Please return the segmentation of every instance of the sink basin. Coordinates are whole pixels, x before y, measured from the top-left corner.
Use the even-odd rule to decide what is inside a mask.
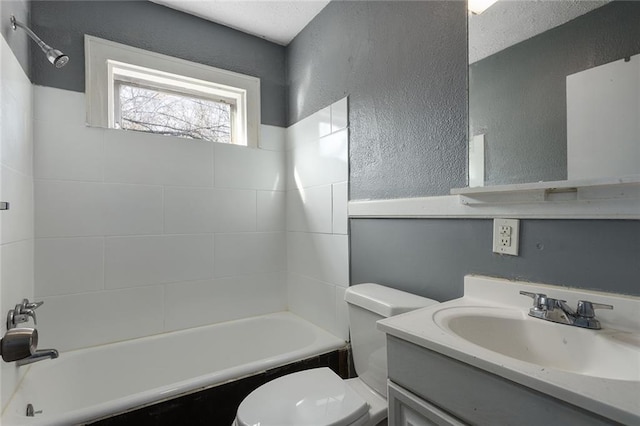
[[[605,330],[591,330],[553,323],[530,317],[521,310],[503,307],[467,306],[439,309],[433,315],[434,321],[439,328],[473,344],[508,357],[536,365],[543,371],[547,369],[559,370],[584,375],[623,381],[640,381],[640,334],[609,329]]]
[[[464,280],[464,293],[463,297],[378,321],[378,328],[394,339],[393,343],[407,351],[421,348],[467,365],[473,373],[493,375],[618,423],[640,425],[640,297],[629,296],[467,274]],[[569,306],[576,306],[580,299],[614,306],[614,310],[598,310],[596,316],[602,326],[602,330],[592,330],[551,322],[528,316],[531,300],[521,295],[521,291],[547,294],[553,298],[566,301]],[[398,339],[413,345],[399,346]]]

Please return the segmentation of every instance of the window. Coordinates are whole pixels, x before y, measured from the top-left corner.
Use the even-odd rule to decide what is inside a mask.
[[[223,143],[229,143],[256,147],[258,143],[259,109],[259,79],[115,43],[85,35],[87,120],[90,125],[160,134]]]
[[[202,139],[214,142],[229,143],[246,145],[246,90],[133,65],[111,60],[107,60],[109,86],[108,97],[109,127],[197,139]]]
[[[115,87],[114,127],[129,130],[134,130],[146,132],[226,143],[232,143],[232,113],[236,106],[225,102],[192,96],[187,96],[180,93],[134,84],[130,84],[118,81]]]

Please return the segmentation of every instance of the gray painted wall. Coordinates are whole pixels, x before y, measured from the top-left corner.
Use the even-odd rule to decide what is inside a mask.
[[[567,179],[566,76],[586,69],[640,53],[640,2],[616,1],[567,23],[495,54],[470,66],[469,95],[470,134],[485,134],[485,178],[488,185],[556,180]]]
[[[449,188],[464,185],[466,154],[464,150],[467,124],[465,79],[467,75],[466,50],[466,13],[461,3],[418,2],[410,4],[399,2],[337,2],[329,5],[289,46],[290,123],[347,94],[350,102],[350,199],[373,198],[394,198],[448,193]],[[637,280],[640,269],[640,221],[580,220],[522,220],[521,255],[517,257],[494,255],[491,249],[492,220],[424,219],[355,219],[350,221],[351,283],[376,282],[443,301],[463,295],[463,276],[470,273],[639,295]]]
[[[54,69],[38,51],[33,50],[32,63],[32,79],[35,84],[82,92],[84,91],[84,33],[132,46],[261,78],[261,120],[263,124],[284,126],[286,122],[285,48],[262,39],[147,1],[34,1],[32,5],[32,23],[34,31],[50,44],[68,54],[71,59],[68,65],[62,69]]]
[[[390,1],[337,1],[329,4],[290,44],[287,51],[289,95],[289,123],[293,123],[345,96],[349,95],[350,145],[350,199],[377,199],[447,194],[452,186],[464,186],[466,182],[467,76],[466,3],[459,1],[432,1],[412,2]]]
[[[0,29],[3,36],[21,65],[27,76],[30,76],[29,61],[29,38],[23,30],[14,31],[11,27],[10,22],[11,15],[14,15],[20,22],[29,23],[29,0],[0,0]]]
[[[463,278],[465,274],[478,274],[640,296],[640,221],[596,220],[521,220],[520,256],[516,257],[492,253],[492,220],[464,219],[457,220],[443,219],[351,219],[351,283],[375,282],[443,301],[463,296]]]

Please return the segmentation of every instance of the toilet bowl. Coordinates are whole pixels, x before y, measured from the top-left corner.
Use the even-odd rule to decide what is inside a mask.
[[[386,360],[386,336],[375,328],[377,320],[434,304],[436,301],[375,284],[358,284],[347,289],[345,299],[348,304],[351,340],[355,369],[358,377],[344,380],[328,368],[318,368],[290,374],[271,381],[259,387],[246,397],[239,406],[235,422],[236,426],[372,426],[386,424],[387,411],[386,390],[387,369]]]
[[[377,394],[357,378],[353,379],[343,380],[328,368],[316,368],[278,378],[258,388],[243,401],[239,407],[236,420],[238,426],[271,425],[296,425],[337,426],[377,424],[386,418],[386,399]]]

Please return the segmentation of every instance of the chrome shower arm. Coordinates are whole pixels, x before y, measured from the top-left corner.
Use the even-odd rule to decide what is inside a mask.
[[[26,31],[26,32],[38,45],[45,53],[52,48],[44,42],[28,27],[23,23],[19,21],[12,15],[10,19],[12,25],[12,29],[15,30],[19,27]]]
[[[44,42],[25,24],[17,20],[14,15],[11,15],[10,20],[12,28],[15,31],[18,27],[24,30],[34,42],[36,42],[41,49],[45,54],[50,63],[52,63],[56,68],[60,68],[66,65],[69,60],[69,57],[57,49],[53,48]]]

